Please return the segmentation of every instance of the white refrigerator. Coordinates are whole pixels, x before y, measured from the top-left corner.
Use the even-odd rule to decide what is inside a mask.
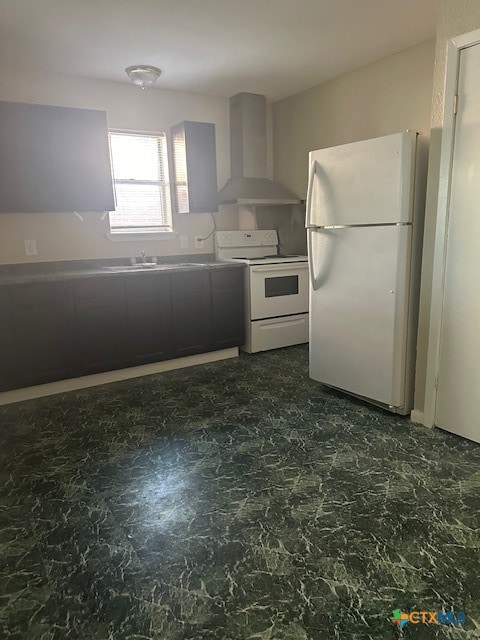
[[[309,177],[306,218],[310,280],[310,377],[324,384],[368,400],[394,412],[406,415],[413,407],[413,395],[418,306],[419,277],[423,220],[424,185],[418,184],[420,174],[416,169],[417,133],[407,132],[315,151],[309,154]]]

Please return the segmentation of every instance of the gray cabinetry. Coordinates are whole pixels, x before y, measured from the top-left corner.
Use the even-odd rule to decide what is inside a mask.
[[[206,213],[218,211],[218,196],[215,133],[215,125],[210,123],[185,121],[171,128],[171,133],[173,152],[174,187],[176,208],[178,213]]]
[[[76,280],[73,284],[77,341],[80,365],[79,370],[80,375],[84,375],[122,368],[128,365],[127,332],[127,324],[126,305],[123,278],[95,278],[83,280]]]
[[[126,279],[127,323],[128,327],[130,358],[130,365],[140,365],[164,360],[172,357],[174,353],[173,342],[173,329],[172,304],[170,292],[169,277],[165,275],[142,275],[142,278]]]
[[[221,349],[244,344],[245,321],[244,306],[244,269],[239,269],[211,271],[212,321],[212,344],[214,349]]]
[[[243,269],[226,267],[219,269],[202,269],[173,273],[141,274],[134,277],[112,276],[106,277],[78,278],[68,281],[6,286],[0,288],[0,391],[101,372],[242,345],[244,340],[244,312]]]
[[[9,295],[11,344],[5,344],[5,351],[10,354],[11,370],[11,377],[8,377],[6,387],[36,385],[74,376],[76,372],[76,346],[73,309],[71,290],[67,282],[46,283],[22,285],[12,288]]]
[[[6,102],[0,102],[0,212],[68,212],[109,211],[115,208],[109,155],[106,111]]]
[[[14,355],[13,332],[10,301],[10,290],[5,287],[0,289],[0,389],[5,390],[13,388],[18,385],[18,379],[17,362]]]
[[[171,278],[173,312],[174,320],[174,345],[177,356],[185,356],[208,351],[211,340],[212,306],[211,307],[209,274],[206,270],[197,272],[173,274]]]

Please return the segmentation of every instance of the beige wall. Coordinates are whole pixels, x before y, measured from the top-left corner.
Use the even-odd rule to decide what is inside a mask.
[[[425,398],[425,383],[427,360],[433,264],[439,178],[441,135],[443,124],[444,94],[447,40],[480,27],[480,0],[440,0],[435,53],[435,65],[433,85],[430,152],[429,157],[426,210],[422,270],[422,282],[421,291],[416,376],[415,407],[418,411],[423,411]]]
[[[155,89],[142,91],[133,85],[49,74],[34,74],[24,70],[18,72],[6,67],[1,69],[0,100],[27,102],[99,109],[107,110],[109,127],[153,131],[169,131],[170,126],[185,119],[212,122],[216,124],[218,182],[221,187],[229,176],[229,126],[228,99],[224,98]],[[108,230],[108,219],[101,220],[99,214],[83,214],[83,222],[73,214],[0,214],[0,263],[30,262],[69,259],[79,259],[138,255],[143,248],[150,255],[203,252],[194,248],[193,239],[195,235],[206,235],[213,229],[210,214],[175,215],[174,228],[180,233],[189,235],[189,251],[180,249],[179,237],[169,240],[151,240],[112,242],[105,235]],[[219,228],[236,228],[238,216],[234,208],[222,207],[222,213],[217,216]],[[31,258],[25,256],[23,240],[27,238],[36,238],[39,255]],[[213,250],[212,238],[205,243],[205,252]]]
[[[295,192],[299,197],[304,198],[306,194],[308,152],[315,149],[388,134],[410,129],[419,131],[428,135],[430,124],[434,50],[434,40],[413,47],[301,93],[273,104],[274,150],[274,178]]]

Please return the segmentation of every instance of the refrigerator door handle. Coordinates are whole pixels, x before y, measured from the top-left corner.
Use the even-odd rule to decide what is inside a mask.
[[[413,223],[409,222],[390,222],[388,223],[376,223],[354,224],[332,225],[327,225],[312,227],[310,228],[315,228],[327,230],[344,229],[353,228],[388,227],[413,226]]]
[[[327,280],[330,273],[334,255],[336,243],[336,237],[335,230],[318,227],[310,227],[307,231],[308,264],[311,287],[313,291],[317,291]],[[321,233],[321,249],[315,259],[313,254],[314,240],[314,233]],[[315,273],[315,267],[317,267],[317,273]]]
[[[311,213],[312,197],[314,185],[314,181],[317,170],[318,164],[317,160],[313,160],[310,165],[309,174],[307,193],[306,204],[306,228],[311,228]]]
[[[313,249],[312,236],[315,231],[314,228],[307,228],[307,241],[308,263],[310,279],[311,286],[314,291],[318,290],[319,284],[316,279],[314,271],[313,254]]]

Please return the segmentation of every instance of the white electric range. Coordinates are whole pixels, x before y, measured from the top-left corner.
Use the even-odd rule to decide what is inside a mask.
[[[279,255],[278,250],[278,235],[276,230],[260,230],[244,231],[233,230],[215,232],[215,253],[217,261],[240,262],[247,264],[245,284],[246,334],[243,350],[252,353],[308,342],[308,301],[309,291],[308,260],[307,256],[293,255]]]

